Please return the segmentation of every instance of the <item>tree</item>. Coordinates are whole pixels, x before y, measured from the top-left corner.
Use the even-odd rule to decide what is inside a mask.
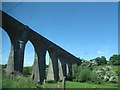
[[[77,64],[73,64],[72,67],[72,75],[73,79],[75,79],[77,75],[75,74],[78,74],[78,68]]]
[[[101,60],[101,65],[103,65],[107,64],[107,61],[104,55],[103,57],[102,55]]]
[[[95,58],[95,62],[96,61],[98,65],[103,65],[107,64],[107,60],[106,60],[105,56],[103,56]]]
[[[98,58],[95,58],[95,62],[96,61],[98,65],[102,65],[100,63],[101,58],[100,60],[100,57],[96,57]]]
[[[7,66],[7,64],[3,65],[2,64],[2,69],[5,69]]]
[[[112,56],[111,56],[109,60],[110,64],[115,65],[120,65],[120,53],[119,55],[115,54]]]

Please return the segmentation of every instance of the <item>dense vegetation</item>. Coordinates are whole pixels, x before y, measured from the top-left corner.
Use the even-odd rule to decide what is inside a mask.
[[[15,77],[12,79],[9,78],[3,75],[2,78],[3,78],[2,83],[2,87],[5,88],[63,88],[63,86],[62,82],[54,83],[50,84],[48,83],[41,85],[32,81],[30,77],[21,76],[17,77]],[[108,83],[103,84],[105,85],[101,84],[96,84],[89,82],[83,82],[85,83],[78,82],[66,81],[66,88],[117,88],[117,84],[111,84],[111,85]]]
[[[120,75],[120,70],[119,72],[118,68],[120,64],[120,55],[118,55],[114,54],[116,55],[111,56],[109,60],[106,60],[106,58],[104,56],[98,57],[89,61],[82,59],[82,60],[80,59],[82,63],[80,66],[77,66],[75,63],[72,67],[72,80],[74,81],[66,81],[66,88],[117,88],[118,86],[118,78]],[[15,75],[11,77],[6,77],[5,73],[5,69],[7,65],[2,65],[2,77],[0,77],[0,78],[4,79],[2,81],[2,87],[5,88],[62,88],[63,86],[62,82],[55,83],[49,84],[51,83],[48,83],[41,85],[39,83],[33,82],[30,76],[31,76],[32,72],[32,66],[26,67],[24,67],[23,72],[24,73],[16,72],[17,71],[11,72]],[[46,67],[46,72],[48,69],[48,64]]]
[[[114,65],[120,65],[120,53],[119,55],[115,54],[111,56],[108,61],[106,60],[105,56],[98,57],[94,59],[93,59],[89,61],[94,61],[99,65],[103,65],[107,64]]]
[[[100,84],[105,85],[106,83],[113,84],[118,86],[118,82],[119,82],[118,78],[120,75],[120,71],[118,69],[120,66],[119,67],[120,63],[120,55],[116,55],[116,54],[112,56],[111,56],[108,62],[104,56],[100,57],[98,57],[89,61],[83,60],[83,58],[81,62],[83,63],[79,66],[78,67],[75,63],[72,67],[72,75],[73,81],[78,82],[91,82],[95,84]]]
[[[120,65],[120,55],[115,55],[117,54],[113,55],[114,56],[110,57],[110,59],[109,63],[113,65]]]
[[[104,84],[106,82],[114,84],[117,84],[118,82],[119,73],[120,73],[118,70],[118,66],[110,66],[106,65],[102,66],[95,66],[94,69],[90,69],[89,67],[85,66],[81,66],[73,65],[73,69],[72,72],[73,70],[72,78],[73,76],[73,81],[80,82],[92,82],[96,84]]]

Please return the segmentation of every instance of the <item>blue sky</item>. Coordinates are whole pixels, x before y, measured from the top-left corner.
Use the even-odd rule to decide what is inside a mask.
[[[88,60],[93,59],[100,56],[105,56],[108,60],[111,55],[119,53],[118,52],[118,3],[113,2],[109,3],[105,2],[80,2],[75,3],[71,2],[72,3],[66,2],[68,3],[62,2],[56,3],[51,2],[47,3],[40,2],[32,3],[34,2],[28,3],[23,2],[21,3],[14,3],[10,2],[12,3],[3,3],[3,11],[4,11],[21,22],[45,37],[63,48],[77,57],[79,57]],[[3,62],[3,63],[7,63],[8,58],[10,50],[10,42],[9,38],[5,32],[1,28],[2,32],[2,46],[3,44],[2,51],[2,57],[6,58],[2,58]],[[34,49],[31,43],[29,42],[28,42],[25,49],[25,64],[23,65],[31,65],[33,64],[34,54]],[[47,59],[47,65],[48,63],[48,58]],[[48,54],[47,55],[46,57],[48,57]]]

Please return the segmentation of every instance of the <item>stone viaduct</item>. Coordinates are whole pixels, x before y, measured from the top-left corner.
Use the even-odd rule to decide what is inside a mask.
[[[22,72],[23,71],[24,55],[24,51],[26,43],[29,41],[33,44],[35,53],[33,68],[32,73],[32,79],[35,81],[39,82],[43,82],[45,78],[48,80],[60,81],[61,80],[65,77],[67,78],[71,77],[72,73],[72,64],[75,64],[80,65],[81,63],[80,59],[77,58],[68,52],[52,42],[47,39],[34,31],[27,26],[21,23],[12,17],[0,10],[0,11],[2,14],[2,29],[4,29],[7,33],[10,39],[11,43],[11,47],[10,54],[8,60],[6,71],[7,76],[8,75],[13,71],[18,71]],[[45,60],[46,51],[48,51],[49,52],[50,60],[47,75],[47,77],[45,77],[45,71],[46,67]]]

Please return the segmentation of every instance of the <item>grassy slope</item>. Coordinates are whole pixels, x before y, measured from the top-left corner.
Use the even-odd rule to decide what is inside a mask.
[[[11,79],[7,78],[9,77],[3,76],[2,79],[2,87],[5,88],[36,88],[36,83],[32,83],[30,78],[28,77],[21,77],[18,79],[15,78]]]
[[[2,83],[2,87],[5,88],[37,88],[37,86],[43,88],[62,88],[63,86],[61,82],[59,83],[50,84],[38,85],[35,83],[31,83],[31,81],[29,77],[21,77],[17,80],[16,78],[12,79],[6,78],[8,77],[3,76],[2,79],[3,77]],[[113,84],[107,83],[104,85],[95,84],[91,83],[82,83],[76,82],[66,81],[66,88],[115,88],[115,86],[117,89],[117,86],[114,85],[116,84],[111,85]],[[116,71],[118,70],[118,66],[112,66],[113,70]],[[101,69],[102,67],[106,67],[104,66],[99,66],[95,67]]]
[[[67,81],[66,84],[66,88],[117,88],[117,87],[110,85],[102,85],[90,83],[83,83],[75,82]]]
[[[11,80],[7,78],[4,78],[2,83],[2,87],[5,88],[37,88],[37,84],[35,83],[30,83],[30,80],[27,78],[23,78],[25,77],[21,78],[19,78],[21,79],[17,81],[16,79]],[[102,85],[90,83],[83,83],[68,81],[66,81],[66,88],[115,88],[115,86],[109,85]],[[38,87],[43,88],[63,88],[63,86],[61,82],[57,83],[49,84],[39,85],[38,86]]]
[[[41,85],[37,86],[39,87],[44,88],[63,88],[62,82],[58,82],[59,83],[46,84],[48,83]]]
[[[90,83],[82,83],[78,82],[66,81],[66,88],[119,88],[114,85],[110,85],[109,83],[109,85],[105,84],[107,85],[102,85]],[[55,84],[50,84],[40,85],[41,88],[63,88],[63,87],[62,83],[53,83]]]

